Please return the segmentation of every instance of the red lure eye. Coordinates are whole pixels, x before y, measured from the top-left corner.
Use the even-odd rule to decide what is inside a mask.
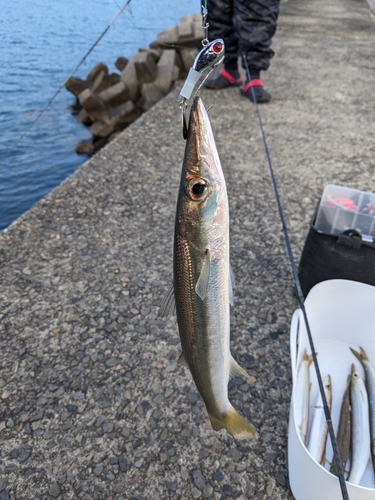
[[[213,51],[217,54],[221,52],[223,47],[223,44],[220,42],[215,42],[212,47]]]

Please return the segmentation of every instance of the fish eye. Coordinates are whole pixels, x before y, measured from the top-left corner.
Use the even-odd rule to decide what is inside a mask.
[[[199,195],[203,194],[203,193],[206,188],[207,187],[203,184],[197,183],[192,186],[192,191],[195,195]]]
[[[190,180],[187,184],[187,188],[186,190],[189,197],[194,201],[200,201],[206,197],[208,190],[208,185],[206,181],[202,179],[192,179],[194,180]]]

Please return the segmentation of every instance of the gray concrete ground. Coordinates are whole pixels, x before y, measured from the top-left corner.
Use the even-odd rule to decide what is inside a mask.
[[[157,310],[172,278],[172,236],[176,194],[184,148],[175,91],[155,107],[0,235],[1,280],[0,423],[0,499],[190,499],[195,498],[290,499],[287,463],[287,432],[291,385],[288,330],[292,312],[296,308],[291,277],[257,121],[251,103],[234,89],[201,93],[209,111],[227,181],[231,213],[231,259],[237,282],[231,320],[232,354],[251,374],[250,380],[234,379],[230,384],[230,398],[236,408],[255,423],[260,435],[258,442],[237,442],[224,430],[214,433],[187,369],[176,364],[180,349],[175,321],[157,319]],[[274,47],[276,55],[264,81],[273,95],[272,103],[260,108],[295,254],[298,260],[315,204],[327,182],[375,192],[374,21],[365,0],[284,0]]]

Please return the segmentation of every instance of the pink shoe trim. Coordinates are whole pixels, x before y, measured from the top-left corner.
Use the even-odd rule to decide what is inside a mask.
[[[230,83],[231,84],[237,83],[241,83],[242,81],[242,79],[241,78],[235,79],[228,71],[223,68],[223,69],[220,70],[219,73],[220,74],[226,78]]]
[[[245,85],[243,87],[244,92],[247,92],[251,87],[256,86],[262,86],[263,88],[263,84],[262,80],[258,79],[253,79],[255,80],[252,80]]]

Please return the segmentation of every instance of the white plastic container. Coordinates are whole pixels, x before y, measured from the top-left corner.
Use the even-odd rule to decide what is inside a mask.
[[[357,350],[360,346],[364,348],[373,364],[375,364],[375,287],[358,282],[343,280],[328,280],[320,283],[313,287],[306,298],[305,305],[323,380],[327,374],[331,374],[333,395],[331,415],[335,432],[337,431],[343,394],[346,386],[347,376],[350,372],[351,364],[355,363],[364,378],[363,368],[350,351],[349,346]],[[311,353],[302,312],[298,309],[294,313],[291,324],[290,338],[293,387],[289,421],[288,454],[289,479],[292,492],[296,500],[343,500],[338,478],[314,460],[301,440],[296,424],[294,408],[302,394],[296,394],[296,380],[297,368],[305,348]],[[350,500],[375,500],[374,472],[370,459],[360,485],[346,483]],[[311,392],[310,397],[310,406],[314,404],[319,390],[313,363],[310,367]],[[333,454],[329,438],[326,459],[331,463]],[[309,418],[309,430],[312,423]]]

